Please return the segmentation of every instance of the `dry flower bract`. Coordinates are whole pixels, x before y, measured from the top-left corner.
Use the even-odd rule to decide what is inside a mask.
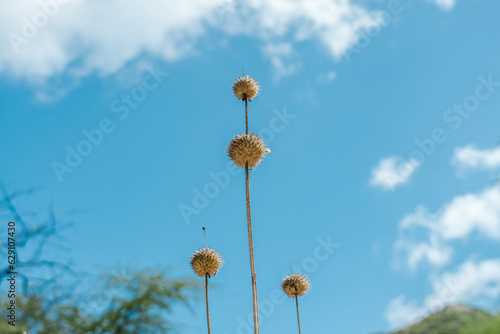
[[[247,161],[250,167],[255,167],[261,161],[265,154],[270,152],[270,150],[266,148],[264,143],[260,137],[254,134],[246,135],[248,134],[243,134],[239,135],[236,135],[231,141],[228,147],[227,152],[229,156],[236,165],[240,167],[245,168]]]
[[[284,292],[290,297],[296,297],[301,296],[309,290],[310,286],[309,280],[304,276],[300,274],[292,274],[287,276],[283,279],[282,286]]]
[[[248,75],[246,76],[242,76],[237,79],[233,84],[233,91],[236,97],[241,100],[246,100],[250,101],[257,96],[260,88],[256,81],[255,81],[253,77],[251,79]]]
[[[201,277],[205,277],[207,275],[210,277],[215,275],[221,267],[222,263],[222,259],[219,253],[212,249],[208,248],[201,248],[194,253],[191,257],[191,265],[196,274]]]

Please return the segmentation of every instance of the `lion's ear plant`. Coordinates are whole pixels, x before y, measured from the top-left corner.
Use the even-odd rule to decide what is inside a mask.
[[[250,201],[249,169],[259,166],[264,156],[270,151],[259,136],[249,132],[248,102],[256,98],[259,92],[260,88],[257,82],[251,77],[243,75],[236,79],[232,86],[234,94],[238,99],[245,102],[245,113],[246,133],[234,136],[227,148],[227,153],[236,166],[245,169],[246,198],[247,223],[249,244],[250,262],[252,285],[254,323],[254,333],[259,334],[257,289],[253,241]]]
[[[294,274],[292,273],[284,278],[281,285],[283,290],[289,297],[294,298],[296,302],[297,318],[298,324],[299,334],[301,334],[301,329],[299,312],[298,297],[306,294],[310,287],[310,282],[306,277],[301,274]]]
[[[222,259],[219,253],[218,253],[213,249],[207,247],[206,238],[206,233],[205,236],[205,247],[195,251],[191,258],[191,264],[192,268],[197,275],[205,278],[205,290],[206,302],[207,322],[208,334],[211,334],[210,319],[209,308],[208,285],[208,278],[216,275],[220,268],[222,264]],[[202,229],[206,232],[205,227]]]

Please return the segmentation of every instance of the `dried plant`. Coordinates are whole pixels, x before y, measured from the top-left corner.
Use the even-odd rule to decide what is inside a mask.
[[[222,259],[219,253],[214,250],[207,247],[206,236],[206,231],[204,226],[203,229],[205,232],[205,247],[195,251],[191,258],[191,265],[194,271],[197,275],[201,277],[205,277],[205,288],[206,302],[207,322],[208,334],[212,333],[211,332],[209,308],[208,283],[208,278],[216,275],[222,265]]]
[[[230,143],[227,150],[228,154],[235,164],[240,167],[245,169],[246,197],[247,222],[249,242],[250,264],[251,270],[253,303],[254,323],[254,333],[259,334],[258,307],[256,276],[254,258],[254,253],[252,229],[250,201],[249,168],[254,167],[260,162],[265,154],[271,152],[265,146],[261,138],[254,134],[249,135],[248,106],[248,102],[255,98],[258,94],[260,88],[256,81],[248,76],[243,75],[236,80],[233,84],[233,92],[237,98],[245,102],[245,116],[246,130],[245,134],[235,136]]]
[[[283,279],[282,286],[284,292],[290,297],[296,298],[296,297],[304,295],[309,290],[310,286],[309,280],[304,276],[300,274],[292,274],[287,276]]]
[[[215,276],[222,264],[222,259],[219,253],[217,253],[214,249],[206,248],[201,248],[194,253],[191,257],[191,265],[194,271],[198,276],[203,277],[207,276],[210,277]]]
[[[259,91],[260,87],[253,77],[251,79],[248,75],[246,76],[243,75],[236,80],[233,84],[233,92],[237,98],[243,101],[247,100],[250,101],[256,97]]]
[[[245,168],[246,164],[251,168],[257,166],[261,161],[266,153],[269,153],[270,151],[265,145],[261,138],[257,135],[253,134],[248,135],[246,134],[242,134],[240,135],[236,135],[231,141],[228,147],[227,153],[234,163],[241,168]]]
[[[306,277],[301,274],[293,274],[286,276],[283,280],[281,285],[284,292],[290,297],[295,298],[296,303],[297,317],[298,324],[299,334],[301,334],[300,316],[299,313],[298,297],[306,294],[310,287],[310,282]]]

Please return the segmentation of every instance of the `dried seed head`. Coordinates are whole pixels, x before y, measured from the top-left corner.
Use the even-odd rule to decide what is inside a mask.
[[[219,253],[212,249],[208,248],[201,248],[194,253],[191,257],[191,265],[196,274],[201,277],[205,277],[207,275],[210,277],[216,275],[222,264],[222,259]]]
[[[260,137],[254,134],[246,135],[248,134],[242,134],[240,135],[236,135],[231,141],[228,147],[227,152],[229,156],[236,165],[240,167],[244,168],[247,162],[248,162],[249,167],[254,167],[259,164],[262,159],[263,159],[264,155],[271,151],[267,148],[266,148],[264,143]]]
[[[284,292],[290,297],[296,297],[300,296],[304,294],[309,290],[310,286],[310,282],[306,277],[301,274],[292,274],[287,276],[283,279],[282,286]]]
[[[246,100],[250,101],[256,97],[258,93],[260,88],[258,84],[253,77],[251,79],[248,75],[246,76],[240,76],[233,84],[233,91],[236,97],[241,100]]]

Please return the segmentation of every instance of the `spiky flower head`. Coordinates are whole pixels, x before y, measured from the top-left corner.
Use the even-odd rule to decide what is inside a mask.
[[[310,287],[310,282],[306,277],[301,274],[292,274],[287,276],[283,279],[282,286],[283,291],[290,297],[296,297],[304,295],[308,291]]]
[[[248,162],[249,167],[254,167],[260,163],[263,158],[265,154],[270,153],[269,149],[265,147],[263,140],[257,135],[252,133],[251,135],[246,134],[236,135],[231,141],[228,147],[227,152],[229,156],[236,165],[240,167],[244,168],[247,162]]]
[[[191,265],[194,271],[198,276],[203,277],[207,275],[210,277],[216,275],[222,264],[222,259],[219,253],[212,249],[206,247],[198,250],[191,256]]]
[[[248,75],[244,76],[244,75],[239,77],[233,84],[233,91],[236,97],[241,100],[246,100],[250,101],[256,97],[258,93],[260,88],[258,84],[253,77],[251,79]]]

